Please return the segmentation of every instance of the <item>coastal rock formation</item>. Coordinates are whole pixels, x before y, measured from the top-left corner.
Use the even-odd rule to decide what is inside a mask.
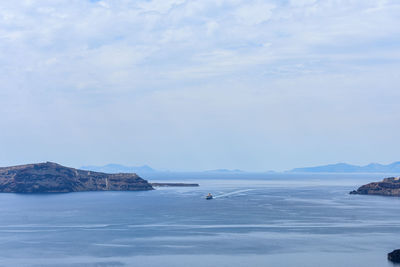
[[[370,183],[362,186],[356,190],[350,192],[350,194],[376,195],[391,196],[400,196],[400,177],[389,177],[391,178],[386,178],[382,180],[384,181]]]
[[[86,171],[67,167],[51,162],[45,162],[47,163],[31,164],[9,167],[4,167],[0,168],[0,192],[33,193],[54,193],[67,192],[90,191],[125,191],[152,190],[153,188],[148,182],[137,175],[133,173],[127,173],[109,174],[98,172]]]
[[[398,250],[395,250],[390,253],[388,253],[388,260],[389,260],[396,263],[400,263],[400,249],[396,249]]]

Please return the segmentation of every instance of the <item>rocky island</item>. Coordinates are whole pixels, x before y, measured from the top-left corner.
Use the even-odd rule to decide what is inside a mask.
[[[128,191],[149,190],[153,189],[152,185],[134,173],[124,173],[110,174],[76,169],[63,166],[56,163],[47,162],[45,163],[31,164],[0,168],[0,192],[9,193],[57,193],[87,191]]]
[[[400,249],[397,249],[389,253],[388,254],[388,260],[389,260],[395,263],[400,263]]]
[[[389,177],[391,178],[386,178],[379,182],[373,182],[362,186],[356,190],[351,191],[350,194],[374,195],[393,196],[400,196],[400,177]]]

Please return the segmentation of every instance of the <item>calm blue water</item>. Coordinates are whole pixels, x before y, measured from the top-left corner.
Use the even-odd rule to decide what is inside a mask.
[[[330,266],[394,266],[386,260],[386,254],[396,248],[400,248],[400,198],[349,195],[348,192],[367,182],[382,179],[383,175],[241,175],[210,175],[203,177],[194,174],[162,176],[155,174],[148,178],[152,181],[174,180],[201,183],[199,188],[164,188],[147,192],[92,192],[42,195],[0,194],[0,266],[196,266],[305,266],[309,267]],[[213,200],[208,201],[203,198],[209,191],[217,197]]]

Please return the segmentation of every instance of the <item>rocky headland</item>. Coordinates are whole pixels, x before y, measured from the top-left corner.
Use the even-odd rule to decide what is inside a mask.
[[[389,177],[391,178],[386,178],[379,182],[373,182],[362,186],[356,190],[351,191],[350,194],[372,195],[394,196],[400,196],[400,177]]]
[[[110,174],[76,169],[67,167],[50,162],[45,163],[31,164],[9,167],[0,167],[0,192],[29,193],[57,193],[87,191],[128,191],[149,190],[153,189],[152,185],[134,173],[124,173]]]
[[[389,260],[396,263],[400,263],[400,249],[397,249],[389,253],[388,254],[388,260]]]

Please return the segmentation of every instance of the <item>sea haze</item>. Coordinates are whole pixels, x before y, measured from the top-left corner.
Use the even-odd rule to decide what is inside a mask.
[[[307,175],[287,174],[236,174],[232,177],[215,174],[184,174],[167,176],[155,173],[146,178],[153,182],[162,181],[198,182],[201,187],[181,188],[164,188],[143,192],[87,192],[60,194],[0,194],[0,214],[0,265],[9,266],[200,266],[280,266],[286,267],[353,266],[393,266],[386,260],[386,254],[400,245],[396,237],[400,235],[400,199],[391,197],[349,195],[348,192],[370,181],[381,180],[384,176],[351,174],[333,175],[311,174]],[[204,196],[210,192],[216,197],[212,200],[205,200]]]

